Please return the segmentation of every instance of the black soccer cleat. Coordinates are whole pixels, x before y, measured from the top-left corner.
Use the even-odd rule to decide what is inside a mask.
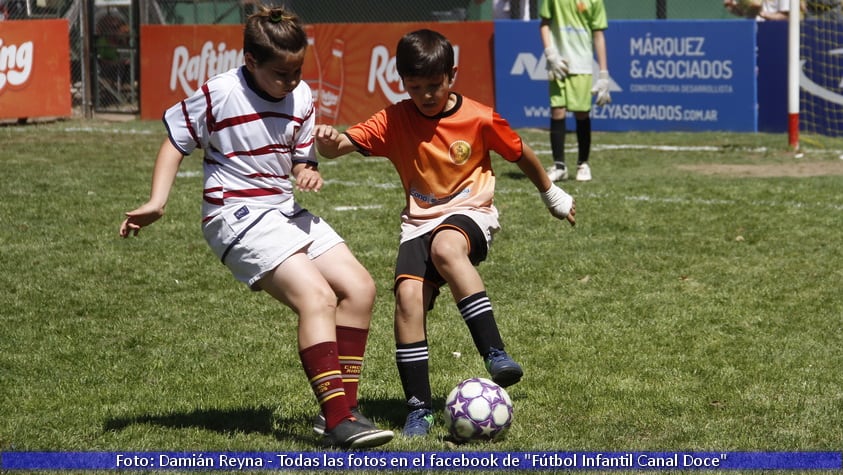
[[[325,432],[322,439],[323,445],[347,449],[354,449],[380,446],[389,442],[393,439],[394,435],[392,431],[379,429],[370,427],[356,420],[348,419],[342,422],[332,430]]]

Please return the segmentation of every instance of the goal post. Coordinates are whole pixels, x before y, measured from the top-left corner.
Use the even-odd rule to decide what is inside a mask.
[[[790,5],[788,25],[788,75],[787,79],[788,83],[788,134],[789,146],[795,151],[799,149],[799,114],[800,92],[799,78],[801,69],[800,56],[800,19],[801,15],[800,0],[790,0]]]

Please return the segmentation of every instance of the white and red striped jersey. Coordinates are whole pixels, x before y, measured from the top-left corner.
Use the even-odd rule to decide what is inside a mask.
[[[245,67],[239,67],[211,78],[190,97],[174,105],[164,113],[163,119],[171,141],[184,155],[189,155],[198,147],[204,149],[203,223],[215,216],[223,205],[245,203],[279,208],[286,215],[298,209],[293,196],[292,167],[295,162],[317,162],[312,133],[315,122],[314,107],[310,87],[302,81],[290,94],[280,100],[272,99],[250,87],[251,78]]]

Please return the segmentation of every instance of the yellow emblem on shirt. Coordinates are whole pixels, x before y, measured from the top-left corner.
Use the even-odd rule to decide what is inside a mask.
[[[463,140],[457,140],[450,145],[449,150],[449,158],[456,164],[461,165],[465,163],[469,158],[471,154],[471,147],[469,143]]]

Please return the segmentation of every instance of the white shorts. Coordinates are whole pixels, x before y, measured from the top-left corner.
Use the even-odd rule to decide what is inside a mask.
[[[289,217],[276,208],[263,208],[251,205],[236,204],[222,208],[222,212],[203,225],[203,232],[205,239],[214,253],[230,270],[237,280],[245,283],[254,290],[261,290],[255,286],[261,278],[295,253],[305,249],[308,257],[314,259],[328,250],[344,241],[327,222],[303,209],[297,209],[296,213]]]

